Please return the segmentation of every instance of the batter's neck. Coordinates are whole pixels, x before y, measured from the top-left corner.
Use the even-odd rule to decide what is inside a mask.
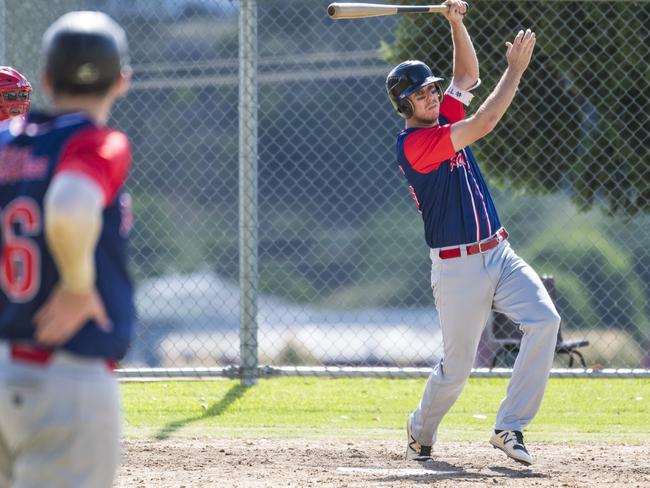
[[[417,118],[406,119],[405,126],[406,129],[415,128],[430,128],[434,127],[438,125],[438,121],[428,121],[420,119],[416,119]]]

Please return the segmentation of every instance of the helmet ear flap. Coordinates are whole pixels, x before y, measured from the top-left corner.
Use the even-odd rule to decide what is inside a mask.
[[[413,116],[414,108],[411,102],[407,97],[398,101],[398,112],[402,118],[407,119]]]

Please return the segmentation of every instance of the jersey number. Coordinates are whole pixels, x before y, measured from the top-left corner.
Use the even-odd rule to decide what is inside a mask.
[[[0,286],[10,301],[22,303],[31,300],[36,294],[40,286],[40,272],[41,256],[39,248],[31,237],[38,235],[42,228],[41,210],[32,198],[21,197],[14,200],[6,207],[0,210],[2,241],[2,249],[0,277]],[[16,235],[16,230],[20,230],[20,235]]]

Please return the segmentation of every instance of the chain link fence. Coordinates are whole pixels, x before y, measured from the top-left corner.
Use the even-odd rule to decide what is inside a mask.
[[[333,22],[326,16],[327,0],[57,0],[43,5],[6,0],[0,11],[5,33],[2,48],[6,61],[37,81],[37,53],[43,28],[63,12],[77,8],[104,10],[127,29],[134,73],[131,92],[114,110],[112,123],[129,134],[134,146],[134,168],[127,187],[133,196],[136,223],[132,239],[132,269],[137,285],[138,326],[135,341],[124,367],[198,368],[240,366],[240,322],[245,322],[260,364],[276,366],[373,366],[416,368],[431,366],[441,355],[441,338],[429,283],[429,260],[420,220],[394,158],[394,141],[402,124],[385,97],[384,76],[398,60],[420,58],[450,80],[452,56],[449,28],[443,17],[424,15]],[[535,57],[514,102],[498,129],[473,146],[515,250],[554,286],[565,340],[588,340],[580,349],[589,367],[650,368],[650,224],[649,85],[650,3],[642,1],[524,1],[476,0],[465,20],[479,58],[483,83],[471,112],[488,96],[505,67],[504,44],[521,27],[531,27],[539,34]],[[488,325],[475,366],[508,366],[512,350],[503,349],[503,333]],[[241,43],[247,43],[248,67],[239,66]],[[241,23],[240,15],[247,10],[255,25]],[[558,354],[556,366],[567,366],[567,357]]]

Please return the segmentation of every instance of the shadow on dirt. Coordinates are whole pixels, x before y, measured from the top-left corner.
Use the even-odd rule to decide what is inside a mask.
[[[474,482],[478,481],[498,483],[500,479],[509,478],[525,479],[528,478],[548,478],[547,474],[535,472],[529,468],[510,468],[499,466],[491,466],[488,468],[496,473],[494,475],[465,470],[463,467],[442,461],[428,461],[419,463],[421,468],[415,473],[411,472],[415,470],[401,470],[401,472],[378,478],[373,476],[372,481],[391,482],[408,481],[414,483],[430,484],[432,480],[453,480]]]

